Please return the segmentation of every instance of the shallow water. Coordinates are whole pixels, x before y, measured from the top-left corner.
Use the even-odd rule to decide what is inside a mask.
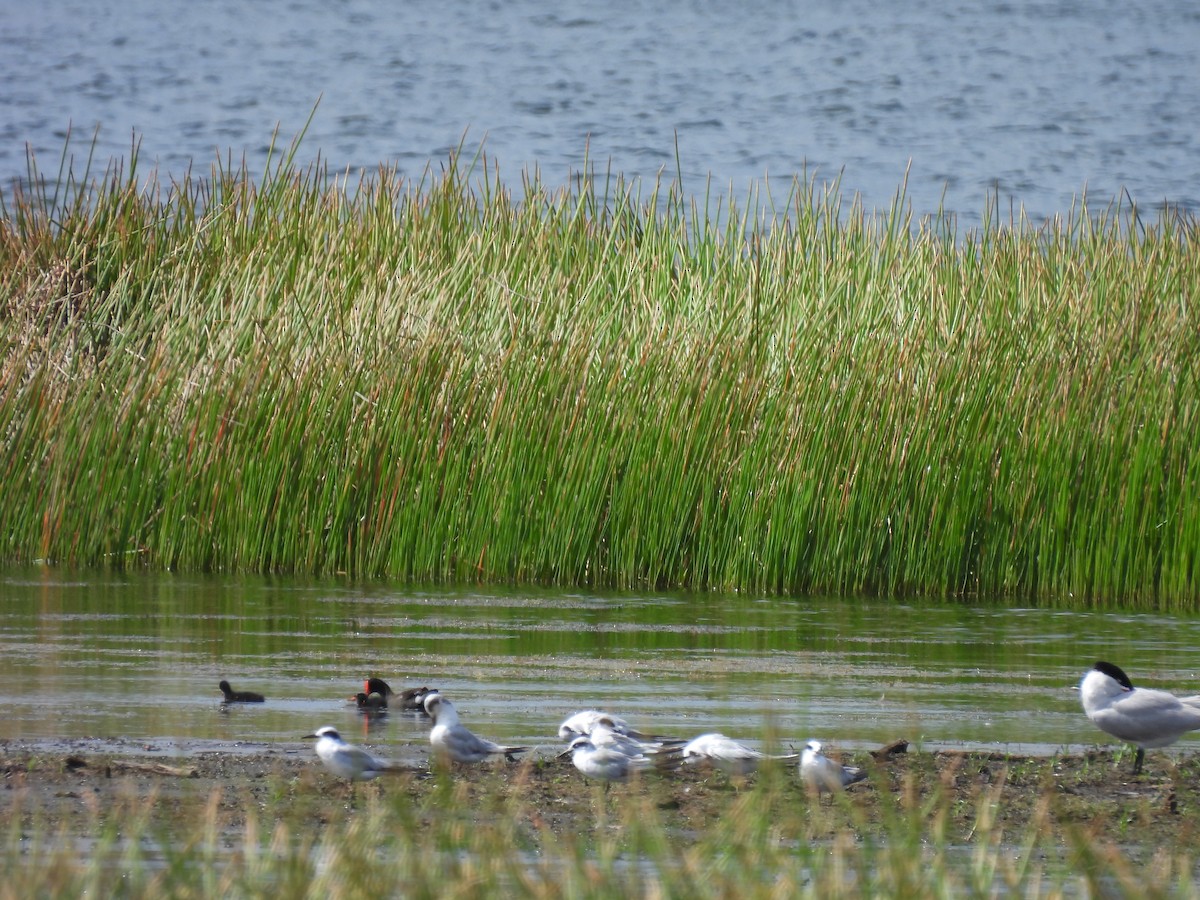
[[[33,147],[46,174],[54,175],[68,127],[75,128],[75,161],[81,167],[96,127],[98,161],[128,154],[137,134],[143,162],[177,178],[191,165],[206,174],[219,153],[260,173],[273,129],[280,124],[285,145],[321,99],[299,159],[323,158],[334,171],[391,163],[414,178],[463,141],[468,155],[482,144],[510,183],[519,184],[521,170],[538,166],[548,185],[561,185],[589,159],[599,168],[647,179],[682,168],[685,192],[701,195],[711,174],[717,192],[742,191],[768,174],[780,192],[798,172],[841,181],[846,196],[861,193],[868,208],[886,208],[909,168],[908,194],[918,215],[944,207],[973,223],[995,189],[1006,217],[1010,199],[1038,219],[1066,211],[1085,187],[1101,205],[1126,190],[1146,209],[1164,202],[1194,212],[1200,209],[1200,79],[1195,78],[1200,8],[1167,0],[976,3],[969,0],[910,3],[852,0],[842,4],[677,2],[550,5],[530,0],[441,4],[270,0],[254,4],[171,0],[50,0],[37,4],[6,4],[0,38],[0,185],[25,175],[25,145]]]
[[[1046,753],[1109,741],[1082,716],[1073,687],[1095,658],[1117,660],[1137,682],[1200,694],[1200,618],[877,601],[768,599],[722,595],[621,595],[539,590],[464,590],[255,578],[86,575],[31,569],[0,572],[0,707],[0,739],[134,739],[168,755],[218,747],[253,752],[265,743],[298,746],[302,736],[324,723],[364,738],[399,759],[425,757],[428,722],[396,711],[372,726],[346,701],[367,674],[381,674],[396,688],[428,683],[452,695],[466,724],[488,737],[556,749],[557,724],[574,710],[598,705],[653,731],[687,737],[715,729],[753,743],[773,733],[784,746],[817,737],[839,747],[869,747],[902,737],[929,747],[995,747],[1012,752]],[[221,707],[217,680],[267,694],[266,704]]]

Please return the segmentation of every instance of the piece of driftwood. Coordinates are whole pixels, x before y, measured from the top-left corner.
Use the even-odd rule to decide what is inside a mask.
[[[162,763],[152,762],[144,762],[128,760],[111,760],[107,765],[110,769],[114,769],[178,777],[193,777],[197,776],[197,770],[192,766],[182,767],[170,766]]]
[[[896,755],[906,753],[909,743],[907,739],[898,739],[871,752],[871,756],[878,760],[884,760]]]

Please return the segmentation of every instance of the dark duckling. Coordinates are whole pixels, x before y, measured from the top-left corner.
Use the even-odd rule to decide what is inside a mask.
[[[224,695],[224,703],[261,703],[265,701],[265,697],[261,694],[249,691],[234,691],[227,680],[220,680],[219,687]]]

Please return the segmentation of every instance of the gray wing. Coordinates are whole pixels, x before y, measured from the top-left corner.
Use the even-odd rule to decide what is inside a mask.
[[[463,726],[459,726],[447,730],[447,744],[452,754],[467,758],[481,759],[490,755],[508,755],[525,751],[528,747],[518,746],[504,746],[478,736]]]
[[[1152,690],[1135,690],[1123,696],[1109,707],[1096,713],[1092,720],[1102,729],[1115,737],[1148,747],[1170,744],[1186,731],[1200,729],[1200,705],[1190,702],[1193,698],[1182,700],[1167,692]]]

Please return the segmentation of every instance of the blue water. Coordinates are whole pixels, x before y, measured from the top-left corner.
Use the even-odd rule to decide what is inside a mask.
[[[1115,660],[1140,684],[1200,694],[1200,617],[1080,612],[963,605],[673,594],[598,594],[543,590],[452,590],[262,578],[86,575],[32,569],[0,571],[0,740],[130,739],[167,753],[199,746],[301,745],[300,738],[325,723],[367,739],[397,758],[425,759],[429,723],[397,712],[372,728],[347,701],[369,673],[384,676],[396,689],[427,683],[453,696],[465,723],[486,736],[554,751],[558,724],[573,711],[598,705],[654,732],[688,737],[716,729],[754,744],[772,735],[786,747],[815,737],[841,748],[873,747],[902,737],[927,748],[959,747],[1042,753],[1112,742],[1085,719],[1073,687],[1096,659]],[[266,704],[221,709],[217,681],[267,694]],[[1194,753],[1199,735],[1181,741],[1176,749]]]
[[[1021,206],[1034,219],[1065,213],[1086,189],[1095,205],[1128,196],[1149,211],[1163,204],[1194,213],[1200,206],[1199,5],[1173,2],[883,2],[807,3],[619,2],[608,4],[514,2],[384,3],[367,0],[184,3],[179,0],[48,0],[38,4],[5,4],[0,26],[0,184],[26,176],[26,146],[53,177],[70,128],[76,168],[82,168],[94,135],[99,166],[140,144],[141,165],[176,177],[190,166],[205,174],[219,154],[261,170],[276,125],[286,145],[320,100],[300,153],[301,162],[321,157],[334,171],[391,164],[415,179],[461,143],[469,155],[481,148],[512,184],[535,166],[549,185],[562,185],[587,165],[644,179],[682,175],[684,192],[758,190],[780,198],[795,175],[840,181],[845,198],[859,194],[867,208],[886,207],[907,174],[907,196],[918,216],[944,206],[967,225],[978,221],[993,191],[1004,215]]]

